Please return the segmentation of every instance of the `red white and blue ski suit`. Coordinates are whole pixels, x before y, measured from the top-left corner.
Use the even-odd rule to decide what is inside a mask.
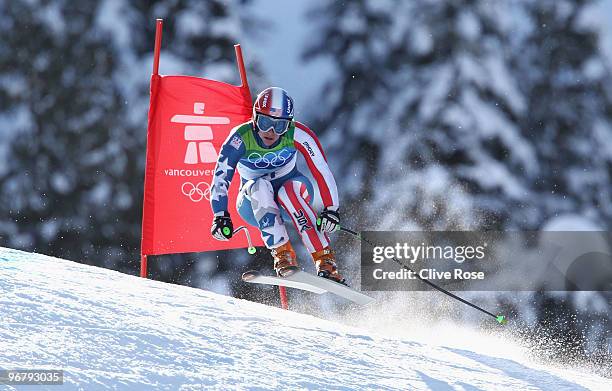
[[[259,228],[265,244],[268,248],[275,248],[286,243],[289,238],[283,221],[291,219],[299,233],[304,244],[311,253],[321,250],[329,245],[327,236],[316,229],[316,214],[312,206],[314,192],[311,182],[297,169],[296,164],[298,152],[303,156],[317,184],[324,207],[334,210],[339,208],[337,186],[318,139],[310,129],[297,121],[293,121],[286,132],[270,147],[265,146],[258,135],[253,122],[249,121],[234,128],[222,146],[215,170],[211,192],[211,205],[215,215],[221,215],[228,210],[228,188],[236,169],[242,178],[239,194],[236,201],[239,213],[246,222]]]

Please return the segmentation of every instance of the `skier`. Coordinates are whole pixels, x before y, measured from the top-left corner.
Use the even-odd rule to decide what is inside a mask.
[[[308,127],[294,120],[294,101],[283,88],[271,87],[262,91],[255,100],[252,119],[234,128],[222,146],[216,165],[211,191],[211,206],[215,215],[210,233],[218,240],[228,240],[234,227],[228,211],[228,189],[236,168],[241,175],[241,187],[236,202],[238,212],[247,223],[258,227],[266,247],[271,249],[276,273],[281,277],[290,275],[297,267],[296,254],[290,242],[284,222],[290,218],[301,237],[302,241],[311,254],[319,276],[344,284],[344,280],[338,272],[334,254],[327,235],[339,227],[339,206],[336,182],[329,168],[318,139]],[[304,157],[316,181],[324,204],[318,220],[311,205],[314,193],[312,184],[296,167],[298,150]],[[229,228],[230,235],[225,236],[222,232],[225,227]]]

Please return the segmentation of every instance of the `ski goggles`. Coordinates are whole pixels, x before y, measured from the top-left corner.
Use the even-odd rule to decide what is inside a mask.
[[[271,117],[261,114],[257,114],[256,118],[256,122],[257,128],[263,132],[269,132],[272,128],[277,135],[281,135],[285,133],[288,129],[292,119],[276,118]]]

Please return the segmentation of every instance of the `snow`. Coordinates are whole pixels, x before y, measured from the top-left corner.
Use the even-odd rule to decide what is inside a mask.
[[[607,67],[609,67],[610,60],[612,60],[612,1],[606,0],[605,1],[595,2],[592,6],[587,8],[580,19],[580,23],[584,26],[596,26],[601,33],[599,41],[599,46],[606,57],[607,61]]]
[[[177,34],[187,37],[201,35],[204,31],[204,25],[202,21],[198,15],[194,13],[190,10],[186,10],[181,12],[177,12],[176,17]]]
[[[480,23],[476,16],[472,12],[466,11],[462,11],[457,21],[458,25],[457,31],[467,40],[476,41],[480,36],[481,32],[481,28]]]
[[[559,231],[604,231],[603,227],[591,220],[582,216],[574,214],[565,214],[549,219],[544,225],[543,223],[542,231],[552,231],[550,232]]]
[[[375,332],[196,289],[148,280],[104,269],[41,255],[0,248],[0,307],[3,318],[0,328],[0,342],[3,347],[0,368],[29,368],[62,369],[66,372],[63,389],[328,389],[397,389],[472,390],[476,389],[567,390],[603,390],[612,388],[612,381],[581,371],[539,366],[522,359],[520,349],[498,338],[446,326],[409,330],[399,333],[385,317],[368,317],[360,321],[363,327],[375,327]],[[371,311],[382,311],[380,305]]]
[[[349,7],[349,10],[344,18],[340,21],[340,25],[338,27],[341,32],[348,35],[353,34],[359,34],[363,31],[367,31],[368,26],[366,20],[364,20],[356,7]]]
[[[61,36],[64,32],[66,28],[65,21],[62,14],[61,9],[59,4],[50,3],[42,6],[37,10],[42,21],[47,24],[56,36]]]
[[[411,44],[416,54],[420,55],[424,55],[430,52],[434,45],[432,34],[425,28],[418,28],[414,30]],[[391,31],[391,34],[399,35],[400,28],[396,28]],[[400,20],[405,20],[405,18],[401,18]],[[397,40],[393,40],[392,42],[397,42]],[[400,22],[400,27],[402,24]]]

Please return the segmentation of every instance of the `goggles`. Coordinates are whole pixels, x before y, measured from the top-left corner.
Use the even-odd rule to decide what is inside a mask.
[[[263,132],[268,132],[272,128],[277,135],[281,135],[285,133],[288,129],[292,119],[275,118],[271,117],[261,114],[257,114],[256,119],[256,125],[259,130]]]

